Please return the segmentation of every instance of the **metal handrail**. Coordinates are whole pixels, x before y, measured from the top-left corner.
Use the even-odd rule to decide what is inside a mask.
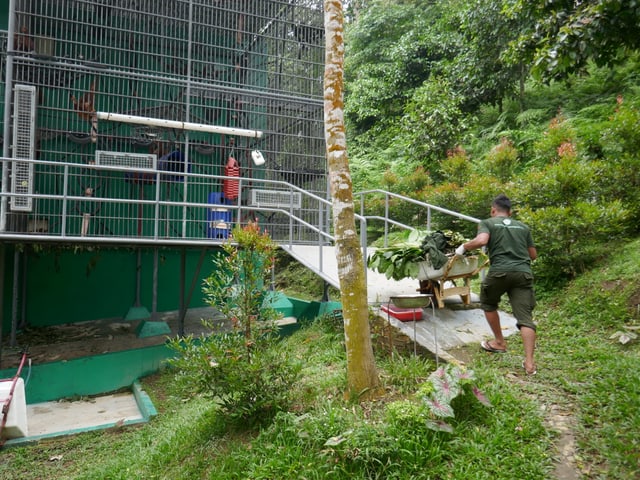
[[[379,189],[372,189],[354,193],[354,197],[360,197],[360,215],[364,218],[371,220],[378,220],[384,222],[384,247],[388,246],[389,225],[394,225],[407,230],[417,230],[417,228],[407,225],[395,220],[391,219],[389,215],[389,199],[394,198],[415,205],[423,207],[427,209],[427,222],[426,226],[427,230],[431,230],[431,225],[432,211],[443,213],[457,218],[475,223],[480,223],[480,219],[462,214],[451,210],[387,191]],[[376,215],[365,215],[365,197],[370,194],[382,194],[385,198],[385,216],[383,217]]]

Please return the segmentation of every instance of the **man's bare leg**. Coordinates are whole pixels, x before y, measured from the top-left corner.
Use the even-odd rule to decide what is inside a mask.
[[[485,317],[495,338],[491,343],[490,341],[490,346],[497,349],[506,349],[506,342],[503,335],[498,310],[494,311],[484,311]]]
[[[536,338],[536,333],[534,329],[524,326],[520,328],[520,330],[525,354],[524,367],[527,373],[531,374],[535,372],[536,368],[534,360],[534,354]]]

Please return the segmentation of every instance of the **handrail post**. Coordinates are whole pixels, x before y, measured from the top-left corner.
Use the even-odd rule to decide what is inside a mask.
[[[368,285],[367,274],[367,222],[365,217],[361,215],[360,222],[361,232],[360,237],[363,259],[363,264],[365,280],[365,285]]]
[[[66,236],[67,212],[68,185],[69,167],[68,165],[65,165],[63,171],[63,199],[61,217],[62,215],[61,226],[61,236],[64,237]]]
[[[385,227],[384,234],[384,244],[385,248],[388,247],[389,219],[389,197],[388,192],[385,192],[385,214],[384,229]]]
[[[155,180],[155,210],[154,217],[155,215],[154,222],[154,239],[158,240],[159,236],[159,232],[160,224],[159,226],[160,206],[159,204],[160,200],[160,192],[161,188],[160,179],[160,173],[158,170],[155,175],[156,179]]]

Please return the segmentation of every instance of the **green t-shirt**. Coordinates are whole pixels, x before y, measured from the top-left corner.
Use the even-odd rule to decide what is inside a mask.
[[[478,228],[478,233],[488,233],[490,236],[488,246],[490,261],[490,267],[492,271],[514,271],[531,272],[530,259],[528,248],[534,246],[532,236],[529,227],[521,222],[508,217],[500,216],[496,216],[481,221]]]

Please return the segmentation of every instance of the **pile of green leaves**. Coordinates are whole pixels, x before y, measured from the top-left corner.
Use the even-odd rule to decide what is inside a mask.
[[[378,249],[368,257],[367,264],[369,268],[385,275],[389,279],[399,280],[405,278],[417,278],[419,273],[419,263],[429,259],[425,240],[433,233],[425,230],[412,230],[406,241],[398,242],[388,247]],[[442,253],[449,256],[453,254],[455,248],[466,241],[465,236],[449,230],[439,231],[443,234],[445,242],[441,249]]]

